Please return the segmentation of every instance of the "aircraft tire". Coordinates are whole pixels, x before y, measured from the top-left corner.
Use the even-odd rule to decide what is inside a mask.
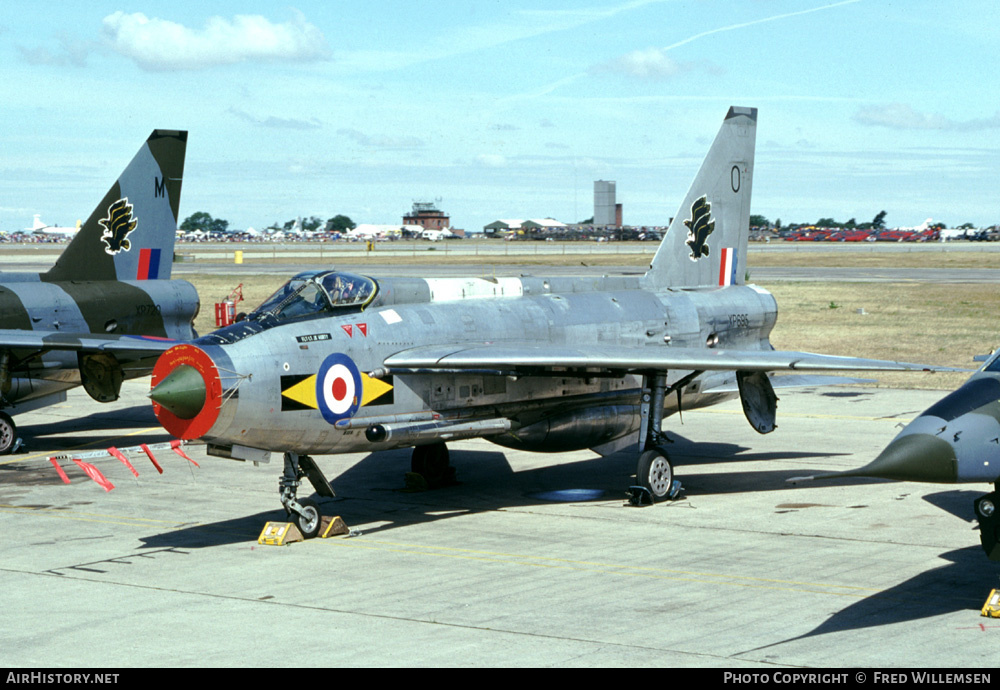
[[[437,486],[446,481],[449,475],[450,457],[448,449],[445,443],[436,443],[434,444],[415,447],[411,457],[411,471],[421,475],[427,482],[429,486]]]
[[[16,425],[8,413],[0,412],[0,456],[11,453],[15,445],[17,436]]]
[[[659,502],[669,498],[673,483],[673,471],[666,452],[661,448],[655,447],[647,450],[640,454],[637,469],[636,477],[638,484],[648,490],[654,502]]]
[[[304,538],[309,539],[315,538],[319,534],[322,524],[322,517],[318,505],[312,500],[307,499],[299,501],[303,509],[303,514],[295,514],[296,525],[303,534]]]

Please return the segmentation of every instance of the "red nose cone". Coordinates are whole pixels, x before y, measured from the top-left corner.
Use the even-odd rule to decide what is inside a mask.
[[[216,366],[209,355],[203,350],[193,345],[183,344],[170,349],[160,356],[153,370],[150,397],[154,399],[153,405],[154,413],[164,429],[176,437],[187,440],[197,439],[203,436],[211,429],[218,417],[222,399],[222,386]],[[176,380],[182,373],[186,384],[183,389],[201,388],[200,384],[192,387],[192,380],[200,377],[204,392],[203,402],[199,399],[200,406],[190,404],[188,400],[191,396],[190,390],[177,390]],[[176,405],[167,403],[174,397],[186,404]],[[159,397],[167,404],[159,404],[155,399]],[[164,387],[157,388],[164,381]]]

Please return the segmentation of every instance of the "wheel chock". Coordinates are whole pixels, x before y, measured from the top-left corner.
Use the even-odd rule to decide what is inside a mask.
[[[639,485],[632,486],[627,490],[626,495],[630,504],[638,507],[654,505],[652,494],[647,488]]]
[[[276,545],[280,546],[304,540],[304,536],[294,523],[286,522],[272,522],[268,521],[265,525],[258,539],[258,543],[264,545]]]
[[[401,491],[408,493],[424,492],[430,488],[426,479],[423,475],[415,472],[407,472],[404,476],[404,487]]]
[[[990,594],[980,614],[985,617],[1000,618],[1000,589],[993,589]]]
[[[340,516],[329,517],[323,516],[319,534],[317,535],[321,538],[327,538],[351,533],[350,529]]]

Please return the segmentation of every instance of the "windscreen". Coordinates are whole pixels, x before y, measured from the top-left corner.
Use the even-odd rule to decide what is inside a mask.
[[[301,318],[324,313],[339,313],[353,308],[361,309],[372,300],[376,291],[376,284],[372,279],[354,274],[336,271],[313,271],[296,275],[266,300],[250,315],[250,319],[273,318],[281,321]]]

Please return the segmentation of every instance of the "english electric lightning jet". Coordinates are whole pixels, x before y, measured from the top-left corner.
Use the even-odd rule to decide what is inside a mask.
[[[307,537],[319,531],[320,517],[316,503],[295,497],[301,478],[307,475],[321,495],[332,495],[330,486],[308,454],[377,451],[413,445],[412,469],[428,478],[445,476],[449,468],[446,441],[481,437],[504,446],[544,452],[590,448],[604,455],[632,445],[638,449],[637,483],[652,501],[668,498],[674,481],[660,420],[680,409],[704,406],[739,395],[750,424],[762,434],[774,429],[776,403],[773,386],[818,383],[813,376],[768,377],[773,371],[873,370],[922,370],[921,365],[773,350],[767,338],[778,315],[775,300],[765,289],[744,284],[757,116],[757,109],[733,107],[730,111],[645,276],[480,278],[374,278],[333,270],[310,271],[296,275],[243,321],[167,351],[156,364],[150,396],[161,425],[178,438],[207,440],[210,455],[267,462],[272,451],[285,453],[280,500]]]
[[[64,401],[67,389],[81,384],[94,399],[103,402],[117,400],[122,380],[149,374],[156,357],[176,341],[196,337],[191,324],[200,304],[194,287],[185,281],[170,279],[187,137],[187,132],[155,130],[65,249],[53,267],[45,273],[0,272],[0,453],[10,452],[16,445],[16,428],[11,415]]]
[[[979,497],[974,501],[974,512],[979,522],[982,546],[991,560],[1000,561],[1000,486],[1000,354],[999,349],[989,357],[984,365],[963,385],[937,402],[909,423],[871,463],[855,470],[817,475],[809,479],[824,479],[842,477],[873,477],[898,480],[938,483],[994,483],[994,491]]]

